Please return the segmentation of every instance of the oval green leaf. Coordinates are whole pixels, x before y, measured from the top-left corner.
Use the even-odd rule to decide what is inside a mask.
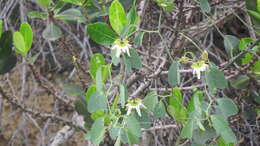
[[[54,16],[56,18],[66,21],[77,21],[81,22],[85,19],[84,18],[80,10],[73,8],[69,9],[68,9]]]
[[[100,22],[98,22],[96,23],[87,25],[86,29],[88,34],[89,34],[90,38],[93,40],[97,43],[104,45],[112,45],[117,38],[118,37],[116,33],[112,31],[108,25],[108,24]]]
[[[37,0],[37,3],[42,6],[46,8],[48,8],[51,3],[51,0]]]
[[[109,9],[109,17],[110,23],[112,27],[115,31],[116,32],[120,35],[124,27],[126,26],[127,22],[127,17],[125,11],[123,7],[118,0],[114,0],[111,5]]]
[[[16,48],[16,52],[22,55],[22,56],[26,56],[27,55],[27,51],[23,35],[21,35],[23,34],[19,32],[15,32],[13,35],[13,40]]]
[[[95,80],[96,76],[96,73],[99,67],[103,65],[105,65],[105,60],[103,55],[99,53],[94,54],[91,58],[90,63],[90,74],[93,80]]]
[[[82,6],[82,3],[78,0],[61,0],[64,2],[70,3],[75,5]]]
[[[32,45],[33,39],[33,32],[31,26],[27,23],[25,22],[21,24],[20,28],[20,32],[23,36],[25,43],[27,53],[30,49]]]
[[[147,93],[149,94],[145,96],[144,100],[144,104],[150,112],[153,112],[155,108],[158,103],[158,99],[157,94],[156,92],[149,92],[151,93]]]
[[[211,90],[212,89],[217,88],[222,89],[226,88],[228,86],[227,81],[225,78],[224,73],[218,70],[217,68],[213,67],[212,67],[209,72],[206,72],[206,80],[207,84]]]
[[[133,116],[128,116],[126,119],[127,128],[128,128],[130,132],[131,130],[131,133],[135,136],[140,137],[141,135],[141,128],[139,123],[137,119]]]
[[[230,142],[235,143],[236,141],[236,137],[235,135],[229,126],[227,121],[225,121],[223,117],[218,115],[212,115],[211,118],[212,123],[215,130],[216,130],[217,134],[219,134],[223,137],[226,142]]]
[[[104,125],[104,118],[98,118],[93,124],[90,131],[90,139],[93,144],[98,145],[99,145],[99,143],[103,140],[105,132],[106,127]]]
[[[51,22],[46,28],[43,32],[42,34],[44,39],[52,41],[54,41],[58,39],[62,36],[62,32],[60,28]]]
[[[43,12],[36,11],[32,11],[28,13],[28,17],[32,19],[34,18],[45,19],[48,17],[48,14]]]
[[[105,95],[103,95],[103,93],[96,91],[98,92],[96,92],[93,94],[92,95],[90,98],[89,103],[88,101],[88,105],[87,107],[89,112],[92,113],[98,110],[107,110],[107,100]]]
[[[6,57],[11,55],[12,52],[13,40],[12,32],[10,31],[6,31],[2,33],[2,37],[0,39],[0,59],[2,59]]]
[[[171,65],[168,73],[168,83],[173,87],[180,83],[180,78],[179,67],[179,63],[178,61],[174,61]]]
[[[224,119],[226,119],[230,116],[234,115],[238,113],[238,109],[237,107],[231,99],[227,98],[222,98],[217,100],[218,104],[217,108],[216,106],[217,113],[223,115]]]
[[[0,39],[3,31],[3,22],[4,21],[0,20]]]
[[[208,13],[211,11],[211,8],[209,3],[208,0],[200,0],[200,7],[203,12]]]

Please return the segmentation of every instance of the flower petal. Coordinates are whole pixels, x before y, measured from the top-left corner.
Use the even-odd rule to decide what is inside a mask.
[[[121,54],[121,50],[118,48],[117,47],[116,53],[116,57],[119,58]]]
[[[141,117],[141,112],[139,107],[137,107],[136,110],[139,116]]]
[[[129,106],[128,110],[127,111],[127,115],[130,115],[132,110],[132,106]]]

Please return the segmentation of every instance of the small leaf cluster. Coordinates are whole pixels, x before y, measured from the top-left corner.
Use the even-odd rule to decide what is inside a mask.
[[[0,20],[0,74],[4,74],[9,72],[10,71],[15,67],[17,60],[17,58],[13,49],[13,44],[14,44],[16,52],[24,57],[26,57],[28,53],[32,46],[33,38],[33,33],[31,27],[28,23],[25,22],[21,24],[19,32],[14,32],[12,35],[12,32],[8,30],[7,31],[3,31],[3,22],[4,21]]]

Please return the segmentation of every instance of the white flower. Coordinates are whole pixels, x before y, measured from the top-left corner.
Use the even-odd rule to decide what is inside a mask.
[[[191,67],[193,68],[193,74],[196,74],[198,79],[200,79],[201,75],[201,72],[207,71],[205,70],[209,67],[208,66],[204,61],[196,61],[198,62],[194,62]]]
[[[129,50],[131,46],[128,41],[129,40],[123,39],[117,39],[114,43],[111,49],[114,50],[116,50],[116,57],[119,58],[122,52],[123,53],[127,53],[128,56],[130,56],[130,54]]]
[[[137,111],[137,113],[141,118],[141,113],[140,109],[143,108],[147,108],[142,104],[142,100],[137,98],[135,99],[129,99],[127,105],[126,103],[127,111],[127,115],[131,115],[130,114],[133,109]]]

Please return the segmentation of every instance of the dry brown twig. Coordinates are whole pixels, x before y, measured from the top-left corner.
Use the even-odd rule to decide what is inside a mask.
[[[73,122],[66,119],[64,119],[64,118],[54,114],[46,113],[32,109],[29,108],[19,102],[16,98],[17,97],[10,96],[5,92],[1,86],[0,87],[0,93],[4,99],[6,99],[9,103],[18,108],[24,112],[28,113],[28,114],[32,115],[37,118],[46,119],[50,119],[54,121],[62,122],[64,124],[69,125],[69,126],[81,131],[86,132],[86,130],[80,126],[74,124]]]

